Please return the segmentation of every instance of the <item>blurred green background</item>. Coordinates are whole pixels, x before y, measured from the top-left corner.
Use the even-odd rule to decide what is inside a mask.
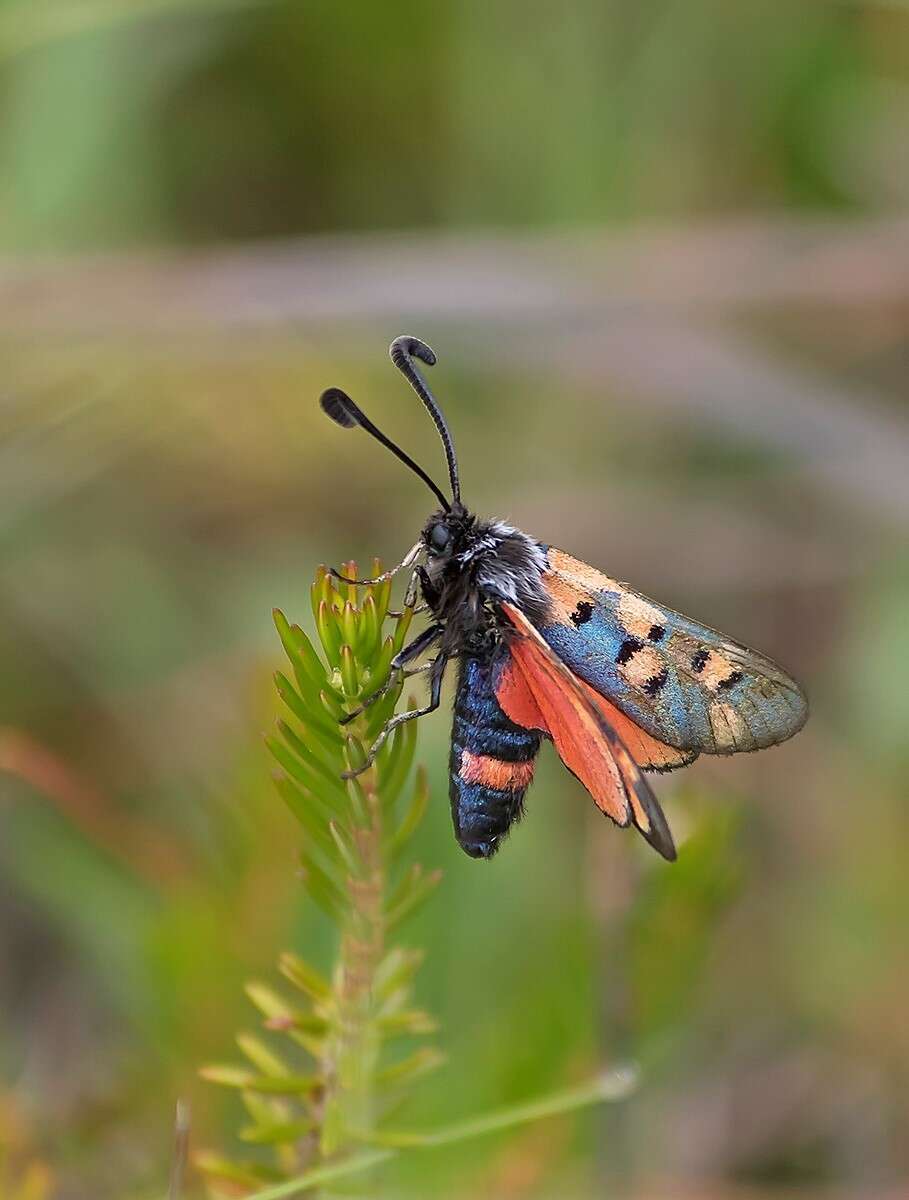
[[[318,561],[401,557],[428,511],[427,493],[366,437],[344,436],[317,413],[318,391],[338,383],[436,474],[442,470],[432,428],[384,356],[393,335],[415,332],[440,354],[432,381],[454,428],[468,504],[517,524],[781,660],[809,689],[814,717],[794,743],[744,760],[706,761],[656,784],[683,849],[674,868],[600,819],[574,780],[545,752],[525,821],[492,864],[467,860],[451,837],[446,790],[447,718],[425,721],[418,755],[431,771],[433,802],[418,854],[446,871],[440,893],[407,934],[428,949],[420,1000],[441,1016],[450,1065],[424,1088],[414,1121],[446,1120],[576,1080],[631,1054],[644,1064],[643,1085],[627,1105],[414,1160],[385,1177],[387,1195],[473,1197],[902,1197],[909,1186],[908,696],[909,426],[905,410],[909,304],[909,4],[789,0],[393,4],[195,0],[4,0],[0,19],[0,1196],[73,1200],[161,1197],[167,1184],[174,1100],[191,1099],[195,1143],[228,1146],[239,1116],[233,1100],[195,1078],[250,1018],[241,983],[269,973],[281,948],[329,947],[295,880],[295,827],[272,788],[260,734],[273,721],[274,605],[307,624],[309,580]]]

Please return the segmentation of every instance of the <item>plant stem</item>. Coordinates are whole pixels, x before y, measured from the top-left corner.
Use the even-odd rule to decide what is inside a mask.
[[[329,1081],[325,1097],[321,1152],[327,1158],[348,1146],[348,1130],[374,1131],[376,1121],[374,1085],[381,1044],[373,1018],[373,981],[384,952],[384,910],[387,882],[382,847],[382,810],[378,789],[377,772],[373,766],[349,786],[360,789],[364,800],[362,818],[352,829],[352,860],[357,869],[346,876],[351,919],[342,933],[334,983],[335,1001],[338,1010],[337,1033],[326,1045],[326,1076]],[[368,745],[364,715],[349,726],[351,736]]]
[[[322,1166],[299,1177],[255,1193],[247,1200],[289,1200],[315,1188],[366,1171],[395,1157],[401,1147],[428,1149],[471,1139],[484,1134],[499,1132],[539,1119],[573,1112],[599,1103],[620,1101],[633,1092],[637,1081],[637,1071],[629,1067],[605,1073],[586,1083],[526,1103],[499,1109],[430,1132],[398,1135],[398,1146],[365,1151],[338,1163]]]

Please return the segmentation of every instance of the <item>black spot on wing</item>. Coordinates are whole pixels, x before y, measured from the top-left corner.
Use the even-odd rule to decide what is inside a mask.
[[[665,627],[658,624],[653,624],[650,629],[648,635],[649,640],[655,642],[661,641],[665,635]]]
[[[643,648],[644,644],[641,640],[635,637],[629,637],[621,644],[615,662],[620,665],[625,665],[632,659],[635,654]]]
[[[737,683],[741,681],[744,677],[742,672],[738,670],[734,670],[731,674],[717,683],[717,690],[727,690],[731,688]]]
[[[691,660],[691,667],[695,673],[701,673],[709,660],[710,656],[710,652],[700,648],[693,656]]]
[[[649,696],[654,697],[663,689],[668,681],[668,672],[665,668],[657,674],[647,679],[642,688]]]
[[[580,601],[570,618],[576,627],[580,627],[591,619],[594,607],[589,601]]]

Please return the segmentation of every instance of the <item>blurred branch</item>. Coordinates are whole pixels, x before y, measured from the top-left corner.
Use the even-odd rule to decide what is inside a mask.
[[[168,1200],[181,1200],[183,1185],[188,1159],[191,1117],[188,1102],[182,1099],[177,1101],[175,1118],[174,1141],[174,1146],[168,1194]]]
[[[703,426],[724,429],[742,440],[768,446],[793,459],[803,472],[887,522],[899,523],[909,518],[909,424],[903,415],[891,411],[871,389],[852,389],[827,375],[786,363],[736,333],[675,320],[643,320],[615,318],[601,328],[565,335],[543,349],[522,345],[519,359],[526,365],[548,366],[593,390],[607,380],[616,382],[633,397],[645,397],[652,406],[697,419]]]
[[[226,332],[307,332],[320,336],[360,319],[394,331],[420,320],[421,328],[449,325],[446,360],[491,368],[552,370],[598,390],[617,381],[628,396],[780,451],[835,494],[889,522],[909,517],[909,423],[874,390],[849,386],[828,374],[798,366],[716,320],[778,306],[851,312],[886,305],[899,312],[909,297],[909,218],[864,222],[757,219],[627,233],[330,238],[170,257],[130,256],[0,266],[0,314],[10,335],[100,337],[138,332],[150,338],[215,336],[222,354]],[[346,337],[345,354],[374,356],[373,344]]]
[[[59,0],[55,3],[44,0],[21,0],[14,4],[7,3],[0,14],[0,59],[11,58],[47,43],[113,26],[126,26],[162,15],[203,13],[263,6],[273,0],[123,0]]]
[[[783,305],[812,305],[849,310],[858,305],[897,305],[909,298],[909,217],[858,221],[754,217],[679,228],[654,226],[621,233],[591,229],[581,233],[334,236],[179,255],[126,254],[38,261],[0,260],[0,305],[4,329],[14,333],[105,334],[115,332],[185,334],[234,328],[285,329],[289,323],[320,329],[329,321],[412,319],[415,314],[434,321],[493,320],[526,324],[533,318],[599,324],[620,314],[721,313]]]

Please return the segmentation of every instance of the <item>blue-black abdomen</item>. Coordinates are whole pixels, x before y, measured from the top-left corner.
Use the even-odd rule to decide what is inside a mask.
[[[505,715],[496,698],[495,686],[502,659],[467,656],[461,657],[454,712],[450,766],[450,796],[455,834],[461,847],[473,857],[491,857],[513,821],[521,815],[523,797],[532,779],[535,760],[540,744],[540,735],[516,725]]]

